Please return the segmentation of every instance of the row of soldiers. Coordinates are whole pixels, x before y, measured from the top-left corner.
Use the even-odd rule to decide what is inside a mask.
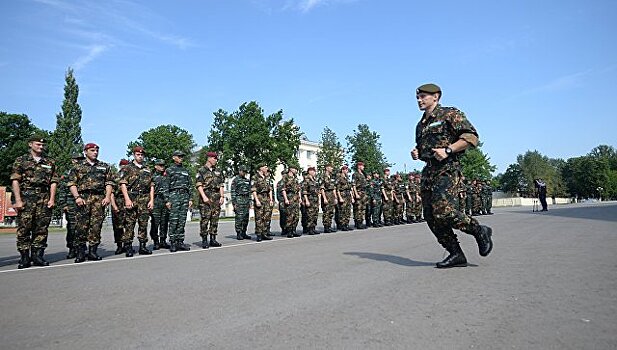
[[[459,191],[459,210],[471,216],[488,215],[492,215],[491,208],[492,210],[492,187],[489,180],[474,179],[470,181],[463,177],[461,187]]]

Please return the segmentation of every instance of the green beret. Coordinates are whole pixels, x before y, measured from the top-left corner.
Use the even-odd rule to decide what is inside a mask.
[[[174,156],[178,156],[182,157],[186,155],[185,154],[184,152],[180,150],[175,150],[177,151],[174,151],[172,155]]]
[[[157,165],[165,165],[165,160],[161,159],[157,159],[154,164]]]
[[[28,142],[35,142],[46,143],[45,135],[41,134],[33,134],[28,140]]]
[[[430,84],[426,84],[419,86],[416,90],[416,92],[417,94],[421,92],[433,94],[436,93],[440,93],[442,92],[439,86],[435,84],[429,83]]]
[[[238,171],[240,171],[247,172],[248,170],[246,166],[245,165],[241,165],[238,167]]]
[[[263,167],[267,167],[268,166],[267,163],[263,162],[259,162],[261,163],[258,163],[257,167],[258,169]]]

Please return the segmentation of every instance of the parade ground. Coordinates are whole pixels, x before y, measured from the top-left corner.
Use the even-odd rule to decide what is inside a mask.
[[[274,241],[236,241],[232,221],[221,221],[219,229],[220,248],[201,249],[197,222],[187,224],[186,243],[192,244],[191,252],[155,251],[153,255],[128,258],[112,255],[115,248],[110,225],[103,228],[102,261],[77,264],[65,259],[64,231],[53,230],[46,254],[50,267],[17,270],[18,255],[14,234],[0,234],[0,349],[426,349],[617,349],[617,202],[549,206],[549,212],[532,212],[530,207],[496,208],[494,215],[478,217],[481,222],[493,228],[494,249],[486,259],[479,256],[473,236],[458,234],[470,266],[443,270],[434,268],[434,263],[444,258],[444,251],[437,243],[425,223],[288,238],[280,237],[278,222],[273,222]]]

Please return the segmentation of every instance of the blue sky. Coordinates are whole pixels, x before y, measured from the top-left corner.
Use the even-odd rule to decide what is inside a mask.
[[[96,141],[101,147],[101,159],[115,163],[125,155],[126,145],[144,131],[162,124],[174,124],[191,132],[199,145],[205,145],[214,110],[235,111],[242,102],[257,100],[268,115],[282,108],[287,118],[293,118],[309,139],[318,141],[325,125],[336,132],[341,142],[362,122],[380,134],[383,150],[395,170],[421,168],[423,163],[410,160],[415,126],[421,115],[415,101],[415,87],[426,82],[437,82],[445,92],[441,103],[461,108],[478,130],[485,151],[501,173],[525,151],[534,150],[553,158],[567,158],[586,154],[599,143],[617,146],[617,116],[612,106],[617,90],[617,1],[488,1],[266,0],[142,1],[130,0],[86,1],[52,0],[0,0],[3,19],[0,23],[0,111],[27,114],[38,127],[54,130],[56,113],[60,112],[66,68],[73,67],[80,90],[79,102],[83,111],[82,127],[84,142]]]

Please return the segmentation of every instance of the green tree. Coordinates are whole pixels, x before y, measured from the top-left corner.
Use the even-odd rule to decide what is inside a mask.
[[[134,146],[142,146],[146,153],[146,161],[151,162],[156,159],[161,159],[166,160],[167,164],[171,164],[172,153],[176,150],[183,151],[187,156],[187,160],[191,160],[192,150],[196,145],[191,134],[186,130],[174,125],[161,125],[141,133],[137,140],[129,142],[127,146],[127,156],[132,156]]]
[[[0,186],[10,186],[10,175],[12,170],[12,166],[16,158],[28,152],[28,138],[36,132],[49,133],[41,130],[31,123],[27,115],[23,114],[9,114],[5,112],[0,112]]]
[[[343,165],[345,153],[343,148],[335,132],[330,129],[326,126],[322,132],[321,143],[321,149],[317,153],[317,166],[320,171],[324,171],[325,165],[331,163],[334,169],[338,169]]]
[[[50,156],[55,159],[59,173],[63,173],[71,166],[71,154],[81,152],[83,148],[83,143],[80,124],[82,117],[81,107],[78,103],[79,88],[77,84],[71,68],[69,68],[65,76],[64,99],[61,107],[62,111],[56,115],[56,127],[50,137],[49,150]]]
[[[479,144],[478,147],[469,148],[465,151],[460,160],[464,176],[468,179],[479,179],[490,180],[492,177],[491,173],[495,171],[496,166],[490,164],[490,158],[481,149],[482,144]]]
[[[394,164],[388,162],[381,149],[381,144],[379,141],[380,135],[370,130],[367,124],[359,124],[358,129],[353,131],[353,135],[346,136],[348,152],[350,156],[351,162],[354,168],[361,160],[365,165],[365,169],[367,173],[371,173],[375,171],[382,173],[385,168],[388,168]]]
[[[527,191],[527,184],[522,173],[522,170],[519,164],[510,164],[505,173],[501,175],[497,175],[501,178],[500,179],[499,189],[504,192],[511,193],[523,193]]]
[[[233,174],[237,172],[238,166],[245,165],[251,174],[255,171],[259,163],[264,162],[273,170],[280,163],[298,163],[297,154],[302,133],[292,119],[284,121],[283,111],[279,111],[266,117],[263,110],[256,101],[242,103],[238,110],[231,113],[220,109],[214,113],[214,119],[208,137],[208,145],[202,150],[199,162],[203,163],[206,151],[214,151],[219,153],[219,164],[223,172],[227,174]]]

